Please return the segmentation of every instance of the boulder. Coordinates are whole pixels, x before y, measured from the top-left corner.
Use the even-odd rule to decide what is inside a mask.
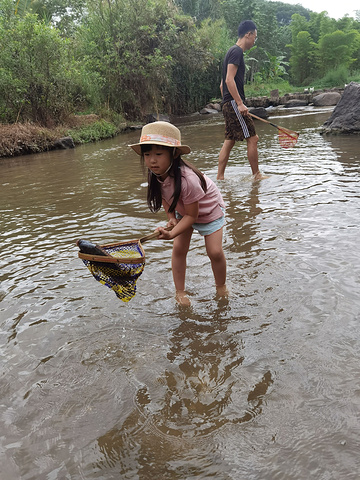
[[[334,109],[329,119],[324,123],[320,133],[323,134],[342,133],[351,134],[355,133],[360,134],[360,84],[358,83],[352,82],[346,86],[340,100]]]
[[[218,110],[210,108],[206,108],[206,107],[202,109],[201,109],[199,113],[203,115],[208,114],[215,114],[219,113]]]
[[[270,105],[273,106],[278,106],[280,103],[279,94],[279,90],[277,89],[273,89],[275,90],[271,90],[270,95]]]
[[[259,117],[264,119],[268,118],[269,115],[266,109],[262,107],[257,107],[259,108],[249,108],[249,112]]]
[[[289,108],[291,107],[304,106],[308,105],[312,100],[312,94],[298,93],[292,93],[290,94],[285,94],[284,96],[280,97],[279,98],[279,104]]]
[[[313,97],[313,102],[314,106],[333,106],[337,105],[341,97],[341,93],[335,91],[333,92],[328,92],[322,93]]]
[[[215,103],[211,103],[207,104],[204,108],[206,109],[215,110],[218,112],[221,112],[222,108],[221,110],[221,104],[217,102]]]
[[[245,103],[245,104],[248,108],[251,107],[257,108],[260,107],[266,108],[270,106],[271,105],[270,100],[268,97],[262,96],[264,97],[256,97],[246,98]]]
[[[289,100],[284,103],[284,107],[287,108],[298,107],[307,106],[309,102],[307,100],[299,99],[293,99]]]
[[[146,123],[152,123],[158,121],[170,122],[170,120],[169,116],[164,114],[152,113],[153,114],[149,114],[146,119]]]
[[[75,148],[75,145],[73,140],[72,137],[68,136],[66,137],[65,137],[55,140],[53,144],[53,149],[70,149]]]

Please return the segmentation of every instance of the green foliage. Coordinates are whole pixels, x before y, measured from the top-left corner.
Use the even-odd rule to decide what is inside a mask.
[[[292,53],[290,58],[292,78],[293,78],[295,84],[302,85],[306,79],[312,78],[318,66],[318,52],[317,45],[312,40],[309,32],[305,31],[300,31],[293,40],[293,44],[291,46],[291,51]]]
[[[75,144],[79,144],[97,141],[115,136],[118,132],[118,131],[114,124],[108,122],[104,120],[101,120],[77,129],[69,130],[66,134],[72,137]]]
[[[344,84],[348,82],[349,72],[345,65],[341,65],[331,70],[327,71],[323,78],[318,81],[317,83],[320,88],[331,88],[335,87],[344,86]]]
[[[284,60],[286,56],[280,56],[272,55],[267,52],[265,52],[267,59],[264,63],[261,69],[261,77],[263,81],[273,81],[278,79],[284,76],[288,75],[286,68],[290,63]]]
[[[291,53],[290,61],[292,78],[293,82],[300,85],[312,83],[319,75],[323,77],[328,72],[333,79],[335,79],[334,72],[338,71],[343,73],[360,67],[360,56],[359,23],[349,17],[345,17],[337,21],[328,17],[325,12],[318,14],[313,12],[308,22],[305,17],[298,15],[293,15],[293,21],[291,25],[292,37],[292,41],[290,45]],[[338,29],[340,25],[344,30]],[[343,83],[342,79],[339,85]]]
[[[89,6],[89,14],[79,29],[76,40],[77,50],[77,58],[82,60],[90,71],[97,71],[102,88],[98,93],[100,104],[125,115],[130,120],[143,117],[150,112],[187,113],[205,101],[214,84],[214,70],[218,74],[219,49],[215,44],[216,38],[221,45],[225,35],[221,24],[208,21],[197,27],[192,19],[179,13],[177,9],[166,0],[120,0],[114,3],[105,4],[101,1],[94,0]],[[206,78],[212,79],[211,84]]]
[[[6,8],[6,15],[0,19],[0,117],[3,121],[12,122],[22,119],[23,121],[30,120],[46,126],[53,125],[59,123],[72,111],[74,103],[73,93],[76,82],[76,67],[69,54],[68,40],[61,38],[58,31],[51,26],[39,21],[37,15],[26,13],[22,16],[17,15],[12,11]]]
[[[259,81],[249,84],[245,86],[245,91],[246,97],[269,96],[272,90],[279,90],[279,96],[287,94],[285,93],[290,93],[298,91],[297,87],[290,85],[288,81],[283,79],[279,79],[269,82],[264,82],[260,79]]]
[[[338,30],[332,33],[324,35],[319,42],[319,52],[322,59],[321,65],[323,74],[331,69],[336,69],[341,66],[342,66],[346,69],[350,67],[352,63],[356,61],[352,54],[359,49],[360,41],[360,34],[356,31],[351,31],[347,33]]]
[[[207,19],[216,20],[220,18],[220,14],[221,8],[219,0],[175,0],[175,4],[179,6],[182,10],[184,14],[189,15],[194,18],[197,23],[201,23],[203,20]]]
[[[327,84],[346,83],[354,71],[360,71],[360,22],[350,17],[337,20],[329,18],[326,12],[316,13],[297,5],[260,0],[0,0],[0,122],[29,121],[49,126],[63,122],[73,111],[85,111],[99,114],[116,124],[123,118],[127,121],[142,119],[150,113],[186,114],[199,109],[211,98],[218,98],[223,58],[228,48],[236,42],[238,24],[244,19],[252,19],[258,27],[258,39],[255,47],[245,53],[247,87],[269,92],[277,84],[283,85],[290,90],[290,85],[282,80],[290,74],[290,82],[299,85],[315,84],[319,77]],[[89,129],[83,138],[95,138]]]

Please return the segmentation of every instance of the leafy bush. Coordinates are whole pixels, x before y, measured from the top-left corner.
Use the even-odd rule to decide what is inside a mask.
[[[100,120],[89,125],[86,125],[80,128],[69,130],[66,134],[72,137],[75,144],[80,144],[95,141],[97,141],[115,136],[119,132],[115,125],[104,120]]]
[[[321,88],[344,87],[345,83],[349,83],[349,72],[346,67],[342,65],[335,69],[328,71],[322,79],[318,83]]]

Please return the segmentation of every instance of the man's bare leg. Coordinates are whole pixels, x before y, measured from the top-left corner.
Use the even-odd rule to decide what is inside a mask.
[[[257,150],[258,136],[256,135],[246,139],[247,143],[247,154],[251,169],[254,176],[255,178],[258,173],[259,173],[258,158],[258,148]]]
[[[247,140],[247,152],[248,160],[250,164],[254,180],[259,180],[264,179],[269,177],[262,175],[259,169],[258,162],[258,148],[257,150],[258,137],[256,134],[255,136],[249,137]]]
[[[235,143],[235,141],[226,139],[221,149],[219,156],[218,172],[217,177],[218,180],[223,180],[225,171],[230,154],[231,151]]]

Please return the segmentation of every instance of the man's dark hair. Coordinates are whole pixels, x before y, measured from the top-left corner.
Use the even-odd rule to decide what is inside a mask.
[[[257,28],[254,22],[250,20],[246,20],[242,22],[241,22],[238,28],[238,37],[241,38],[245,36],[248,32],[253,32],[258,29]]]

